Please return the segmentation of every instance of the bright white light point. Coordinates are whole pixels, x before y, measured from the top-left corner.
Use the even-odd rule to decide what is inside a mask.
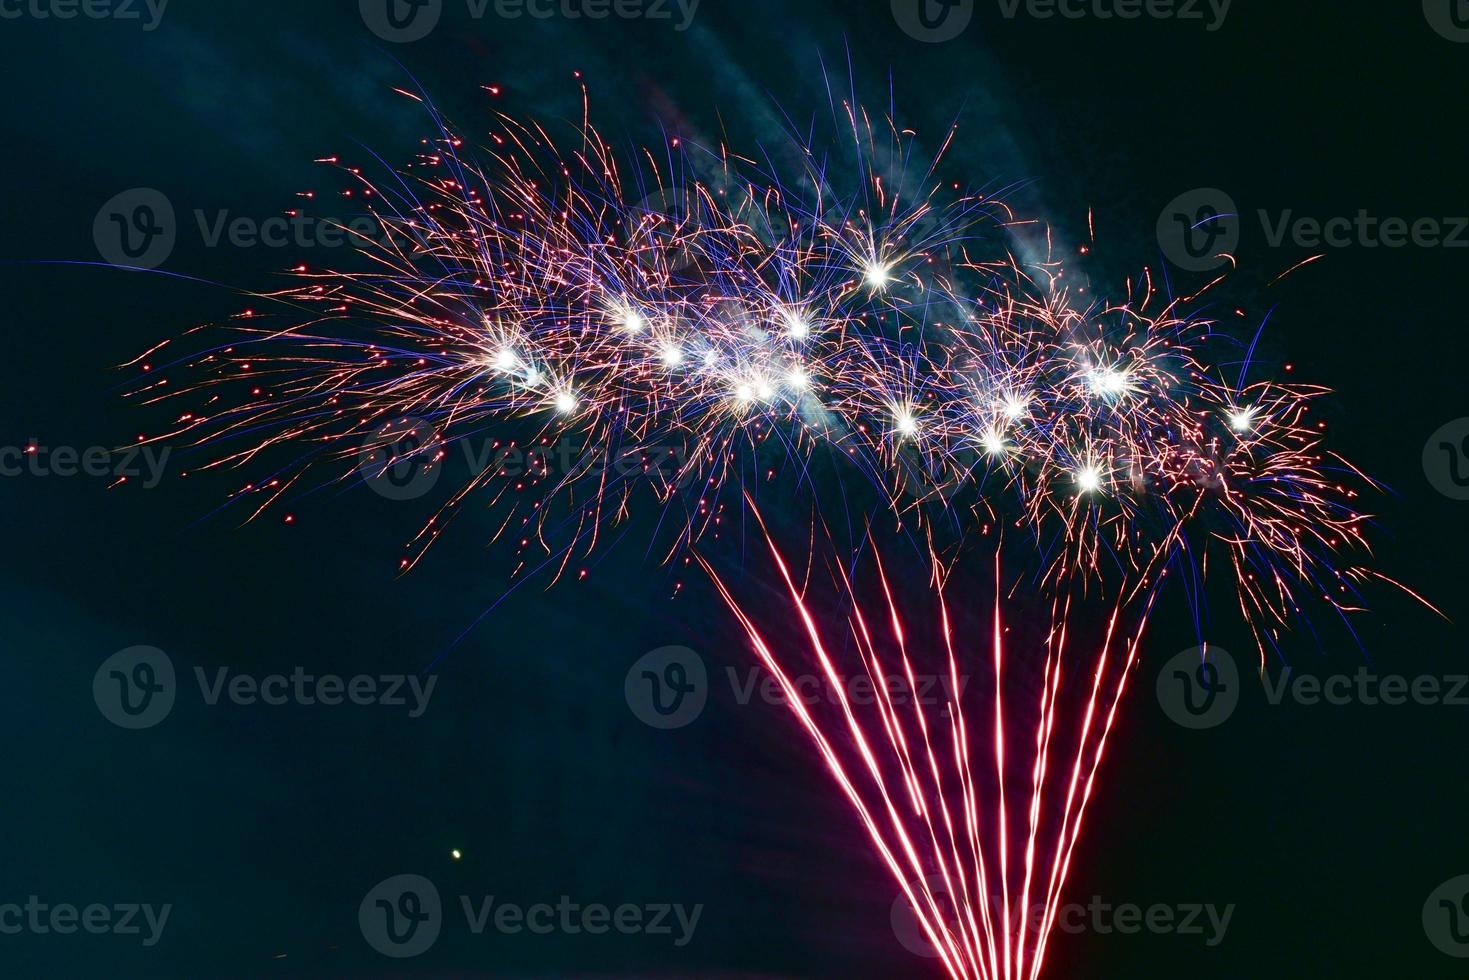
[[[563,414],[570,414],[576,410],[578,403],[576,397],[571,392],[563,390],[557,393],[554,400],[554,404],[557,411]]]
[[[810,332],[810,326],[799,312],[788,309],[785,313],[786,334],[792,339],[799,340],[807,338]]]
[[[1003,410],[1006,417],[1011,420],[1016,420],[1023,416],[1026,412],[1029,399],[1028,396],[1010,395],[1005,398],[1003,405]]]
[[[1117,396],[1129,391],[1130,383],[1126,373],[1110,369],[1094,370],[1088,373],[1088,384],[1093,393],[1108,396]]]
[[[513,370],[518,363],[518,359],[513,351],[507,349],[499,352],[494,359],[494,365],[498,370],[506,372]]]
[[[1003,438],[992,430],[983,434],[980,439],[980,442],[985,451],[991,455],[1002,455],[1005,451],[1005,443]]]
[[[1102,483],[1102,476],[1100,470],[1094,465],[1086,465],[1077,472],[1076,481],[1081,490],[1089,493],[1099,490]]]
[[[539,383],[541,379],[541,373],[536,367],[527,367],[525,374],[525,384],[533,386]]]
[[[454,860],[458,860],[462,858],[462,852],[456,848],[451,850],[451,855]]]
[[[703,359],[703,363],[706,368],[712,368],[717,363],[718,355],[716,352],[711,350],[705,353]]]
[[[1254,427],[1255,417],[1257,410],[1254,406],[1245,408],[1231,410],[1229,414],[1230,427],[1236,432],[1242,433],[1250,430]]]
[[[809,378],[805,371],[800,367],[796,367],[791,370],[787,376],[787,380],[791,387],[798,389],[803,389],[807,387],[809,383]]]
[[[901,412],[897,414],[896,423],[896,429],[901,435],[908,436],[915,435],[918,431],[918,423],[911,413],[905,412]]]
[[[661,358],[664,364],[670,367],[677,366],[682,363],[684,356],[682,350],[676,346],[671,345],[664,347],[661,354]]]
[[[629,310],[624,313],[623,322],[623,326],[630,332],[640,332],[646,323],[642,315],[636,311]]]
[[[868,263],[864,270],[865,281],[871,288],[879,290],[884,288],[891,282],[890,265],[875,260]]]
[[[755,391],[756,395],[762,400],[768,401],[774,397],[775,393],[774,389],[768,381],[762,380],[757,383]]]
[[[755,396],[754,390],[749,384],[741,384],[736,387],[735,392],[736,400],[742,403],[747,403],[753,401]]]

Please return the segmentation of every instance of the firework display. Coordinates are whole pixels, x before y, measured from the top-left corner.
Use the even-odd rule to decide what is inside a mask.
[[[903,622],[915,605],[939,623],[953,694],[934,710],[882,698],[825,720],[788,701],[907,898],[951,977],[1037,977],[1112,724],[1159,588],[1178,569],[1230,577],[1263,656],[1307,600],[1347,613],[1360,607],[1364,520],[1355,500],[1370,481],[1327,450],[1311,405],[1324,389],[1255,377],[1254,345],[1200,311],[1208,286],[1183,297],[1145,270],[1114,301],[1096,296],[1068,267],[1086,249],[1066,250],[998,198],[940,178],[956,127],[922,165],[918,135],[849,103],[840,107],[834,148],[794,140],[774,159],[672,138],[659,147],[622,155],[592,127],[586,94],[582,121],[563,132],[499,114],[483,139],[463,138],[440,119],[412,165],[378,175],[332,157],[346,195],[384,231],[360,238],[356,267],[296,267],[290,287],[259,296],[227,326],[200,328],[206,349],[176,355],[177,340],[138,358],[137,399],[182,409],[151,441],[208,447],[212,467],[241,467],[240,503],[255,516],[314,474],[370,481],[391,470],[443,467],[453,446],[515,420],[520,444],[544,451],[523,474],[485,465],[456,488],[401,560],[409,568],[469,500],[485,497],[523,568],[568,574],[634,506],[660,507],[676,553],[705,567],[761,661],[788,690],[794,659],[809,657],[827,677],[913,675]],[[829,534],[813,529],[810,562],[790,564],[778,532],[764,530],[768,558],[794,614],[778,640],[699,547],[737,509],[760,517],[759,487],[782,479],[824,506],[810,469],[826,457],[878,498],[895,524],[916,530],[933,576],[919,589],[880,577],[882,602],[857,601],[846,555],[824,562]],[[1005,587],[1043,596],[1051,617],[1040,649],[1011,650],[1004,634],[1000,541],[1025,542],[1037,569]],[[957,641],[946,605],[976,540],[993,560],[992,630]],[[812,612],[810,565],[826,567],[836,594],[853,596],[845,622]],[[1066,632],[1077,603],[1109,626],[1085,641]],[[959,698],[967,657],[983,656],[988,682]],[[1010,680],[1017,657],[1028,662],[1026,702]],[[573,433],[575,458],[553,464],[549,450]],[[851,664],[830,653],[833,633],[850,640]],[[617,472],[592,459],[633,460]]]

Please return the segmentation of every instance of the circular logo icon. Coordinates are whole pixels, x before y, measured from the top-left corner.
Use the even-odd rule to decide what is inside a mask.
[[[135,646],[120,651],[107,658],[96,671],[93,681],[93,696],[99,710],[105,718],[120,727],[135,730],[153,727],[165,719],[174,705],[177,691],[174,668],[170,659],[162,650],[147,646]]]
[[[429,492],[437,483],[442,470],[440,451],[442,441],[437,431],[423,420],[408,418],[383,423],[366,438],[360,451],[357,469],[367,484],[380,495],[390,500],[405,500],[418,498]]]
[[[409,43],[420,40],[427,36],[438,23],[443,11],[443,0],[359,0],[359,10],[364,23],[375,34],[384,40],[395,43]]]
[[[1422,460],[1425,474],[1431,485],[1443,495],[1453,500],[1469,500],[1469,418],[1460,418],[1446,424],[1433,433],[1424,446]]]
[[[119,193],[102,205],[94,220],[93,233],[95,246],[105,262],[119,267],[141,269],[154,269],[166,261],[176,244],[177,230],[173,205],[163,193],[151,188],[134,188]]]
[[[1469,3],[1464,0],[1423,0],[1423,10],[1429,24],[1440,36],[1457,43],[1469,43]]]
[[[657,272],[678,273],[696,265],[698,257],[684,229],[692,225],[702,209],[702,203],[697,194],[676,187],[657,190],[630,207],[623,220],[629,244],[633,247],[633,255],[640,264]]]
[[[1424,930],[1431,943],[1441,952],[1448,956],[1462,959],[1469,958],[1469,875],[1462,875],[1445,882],[1430,895],[1423,908],[1422,919]]]
[[[359,926],[366,942],[382,955],[396,958],[410,958],[426,952],[437,940],[443,924],[442,904],[437,888],[425,877],[413,874],[401,874],[386,879],[372,888],[363,899],[359,907]]]
[[[624,689],[625,698],[633,714],[650,727],[667,730],[681,728],[693,722],[702,713],[708,698],[708,680],[706,667],[700,655],[688,647],[668,646],[647,653],[633,664],[626,675]]]
[[[892,13],[899,27],[907,34],[916,40],[929,43],[939,43],[955,39],[967,28],[973,16],[975,5],[974,0],[891,0]]]
[[[1216,646],[1200,646],[1182,652],[1165,663],[1157,678],[1156,689],[1159,703],[1168,718],[1183,727],[1198,730],[1213,728],[1226,722],[1237,707],[1240,696],[1240,683],[1237,665],[1230,654]]]
[[[1184,193],[1172,200],[1161,212],[1157,224],[1157,237],[1165,257],[1176,266],[1189,271],[1204,272],[1219,268],[1229,261],[1226,255],[1236,252],[1240,242],[1241,222],[1237,207],[1230,196],[1218,188],[1199,188]]]
[[[939,951],[924,928],[924,920],[931,920],[931,910],[921,917],[905,891],[900,891],[892,904],[890,912],[890,924],[899,943],[911,953],[926,958],[938,958]],[[927,894],[932,894],[934,903],[952,932],[957,933],[957,913],[942,875],[932,875],[909,884],[909,890],[927,910]]]

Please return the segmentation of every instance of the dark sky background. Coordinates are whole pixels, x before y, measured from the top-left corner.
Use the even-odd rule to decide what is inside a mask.
[[[494,515],[471,513],[410,576],[396,576],[399,547],[432,511],[433,498],[402,505],[365,492],[317,495],[253,525],[220,508],[235,479],[181,474],[201,460],[179,458],[153,489],[85,477],[0,477],[7,561],[0,568],[8,683],[0,686],[6,801],[0,805],[0,902],[172,903],[164,937],[0,935],[0,971],[15,976],[913,977],[937,974],[899,944],[888,921],[895,892],[786,713],[714,686],[705,714],[679,731],[654,731],[629,712],[622,679],[635,659],[668,644],[694,647],[717,676],[746,664],[747,651],[705,585],[647,554],[641,517],[580,583],[519,588],[456,647],[455,640],[510,584],[505,554],[486,547]],[[119,446],[162,420],[121,397],[121,364],[156,342],[237,310],[236,289],[270,289],[302,254],[292,249],[208,247],[190,220],[194,209],[265,219],[297,204],[296,191],[329,186],[315,157],[408,159],[428,130],[417,107],[390,92],[415,78],[466,134],[488,128],[487,83],[505,87],[499,108],[556,119],[578,114],[577,70],[587,78],[600,127],[623,145],[659,139],[659,128],[748,147],[779,140],[781,117],[829,119],[827,76],[926,135],[963,124],[945,173],[972,185],[1021,184],[1014,203],[1076,242],[1093,210],[1100,249],[1085,270],[1100,290],[1161,259],[1154,228],[1163,206],[1192,187],[1224,188],[1246,213],[1437,218],[1469,214],[1463,170],[1468,47],[1434,33],[1418,4],[1293,4],[1237,0],[1220,30],[1178,20],[1008,19],[984,1],[959,39],[923,44],[899,30],[887,2],[704,0],[687,32],[665,20],[471,19],[457,0],[427,39],[391,45],[367,30],[356,4],[172,0],[155,30],[122,19],[0,19],[0,64],[5,64],[0,445]],[[1196,642],[1190,614],[1177,595],[1161,609],[1105,770],[1071,892],[1113,902],[1236,905],[1225,940],[1211,949],[1197,935],[1057,935],[1051,977],[1456,977],[1464,966],[1432,947],[1419,917],[1431,891],[1469,869],[1467,706],[1267,706],[1251,676],[1255,652],[1224,606],[1206,628],[1243,665],[1247,695],[1226,725],[1195,733],[1172,724],[1152,693],[1158,665]],[[1331,388],[1332,445],[1391,488],[1374,501],[1378,565],[1465,620],[1466,510],[1424,477],[1423,444],[1442,425],[1467,414],[1462,308],[1469,249],[1345,247],[1274,286],[1270,282],[1313,250],[1267,243],[1258,220],[1245,219],[1238,274],[1220,299],[1258,319],[1274,307],[1262,355]],[[691,944],[654,936],[474,936],[450,924],[428,954],[385,960],[363,942],[356,907],[375,882],[408,871],[431,878],[445,897],[704,904]],[[1356,623],[1365,652],[1320,609],[1282,647],[1299,671],[1451,675],[1469,672],[1461,630],[1384,588]],[[422,672],[436,662],[437,688],[422,718],[389,707],[206,706],[192,669],[367,674]],[[107,199],[136,186],[162,190],[184,221],[165,276],[38,260],[98,261],[92,221]],[[156,728],[125,732],[98,713],[91,678],[109,654],[141,643],[167,650],[185,683],[171,715]]]

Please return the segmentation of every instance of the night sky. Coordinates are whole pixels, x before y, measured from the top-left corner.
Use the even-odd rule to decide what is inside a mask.
[[[1259,358],[1334,391],[1321,403],[1333,447],[1387,487],[1370,501],[1377,567],[1435,602],[1448,621],[1386,586],[1346,629],[1324,605],[1311,606],[1266,673],[1435,677],[1461,704],[1270,704],[1247,629],[1221,593],[1201,626],[1179,594],[1163,602],[1106,762],[1070,887],[1076,902],[1233,908],[1224,936],[1084,931],[1054,938],[1050,977],[1460,977],[1469,948],[1423,917],[1432,894],[1468,873],[1465,644],[1466,502],[1441,451],[1439,429],[1468,415],[1461,311],[1469,258],[1463,107],[1469,52],[1450,3],[1292,4],[1236,0],[1224,16],[1099,18],[1118,3],[1074,4],[1086,17],[1040,17],[1049,5],[973,0],[972,22],[952,40],[918,40],[885,0],[711,0],[644,18],[515,15],[452,0],[427,36],[399,44],[372,31],[373,3],[188,0],[66,18],[63,0],[0,0],[0,64],[6,65],[0,446],[112,450],[171,420],[123,396],[137,372],[117,367],[159,342],[238,311],[242,292],[283,287],[287,268],[333,247],[211,241],[222,216],[263,221],[335,186],[316,158],[407,161],[431,132],[420,107],[391,90],[421,87],[462,132],[482,137],[493,111],[575,120],[584,76],[600,129],[622,147],[685,137],[758,149],[830,118],[830,86],[931,135],[961,123],[943,174],[972,186],[1011,187],[1010,203],[1079,242],[1094,221],[1098,254],[1080,261],[1098,291],[1118,290],[1146,264],[1195,287],[1208,277],[1170,264],[1159,215],[1195,188],[1221,189],[1240,209],[1239,270],[1214,298],[1215,312],[1247,333],[1269,315]],[[344,484],[305,494],[250,524],[228,500],[241,474],[197,472],[209,451],[178,452],[117,487],[109,474],[9,471],[0,478],[7,683],[0,686],[6,796],[0,807],[0,972],[10,976],[262,977],[923,977],[940,973],[904,947],[890,920],[896,891],[789,715],[729,683],[749,670],[747,645],[697,570],[662,563],[652,507],[619,526],[579,580],[513,579],[514,557],[491,543],[497,515],[471,507],[409,575],[397,574],[401,549],[443,497],[396,501]],[[670,911],[671,933],[472,932],[459,900],[700,909],[687,937]],[[410,959],[381,956],[359,925],[359,907],[379,883],[403,873],[428,877],[442,897],[446,921],[433,947]],[[1154,681],[1202,633],[1238,661],[1241,698],[1226,722],[1197,731],[1174,723]],[[640,722],[623,689],[635,661],[669,646],[696,650],[710,675],[707,707],[688,725],[665,731]],[[155,275],[110,268],[97,243],[107,202],[138,187],[157,189],[176,211],[177,240]],[[159,723],[129,730],[100,709],[93,680],[108,657],[141,645],[163,651],[176,672],[176,701]],[[272,704],[200,691],[204,677],[407,677],[404,704]],[[3,928],[32,895],[49,906],[169,909],[156,930],[138,910],[135,932]],[[1390,245],[1359,230],[1361,212],[1376,219],[1433,220],[1449,242]],[[1274,234],[1281,220],[1343,218],[1354,230],[1325,248]],[[738,575],[750,530],[736,521],[715,550],[720,567]]]

